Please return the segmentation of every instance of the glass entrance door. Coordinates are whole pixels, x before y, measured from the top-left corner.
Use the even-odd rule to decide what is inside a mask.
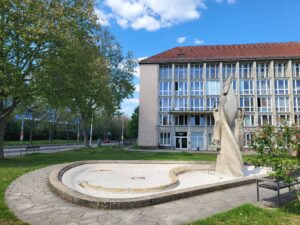
[[[191,148],[194,150],[199,150],[204,149],[204,136],[203,132],[195,132],[191,133]]]
[[[176,132],[176,149],[187,149],[187,132]]]

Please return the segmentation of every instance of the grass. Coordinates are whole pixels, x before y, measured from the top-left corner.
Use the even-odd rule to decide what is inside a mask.
[[[181,160],[216,161],[216,154],[202,153],[195,154],[186,152],[180,153],[176,152],[172,153],[162,152],[149,152],[127,151],[122,150],[116,147],[101,147],[90,149],[85,148],[73,151],[61,152],[48,154],[42,153],[34,154],[10,159],[0,160],[0,225],[19,225],[24,224],[15,217],[13,213],[10,212],[5,203],[4,196],[5,190],[12,181],[23,174],[33,170],[55,164],[84,160]],[[276,222],[279,221],[282,216],[292,221],[299,219],[294,214],[299,213],[299,209],[292,206],[289,206],[277,212],[269,212],[251,205],[247,205],[228,212],[227,216],[221,214],[206,220],[203,220],[208,222],[204,223],[200,221],[193,224],[259,224],[261,223],[251,223],[248,221],[255,221],[253,218],[256,218],[256,221],[268,221],[269,223],[265,223],[264,225],[271,224],[281,224]],[[254,156],[247,156],[243,158],[247,160]],[[259,220],[255,217],[262,217]],[[242,215],[246,216],[243,220]],[[274,223],[269,222],[274,221]]]
[[[232,210],[223,213],[217,214],[211,217],[191,223],[193,225],[291,225],[300,224],[300,205],[299,201],[294,201],[289,203],[278,209],[267,209],[258,207],[250,204],[246,204]]]
[[[17,146],[28,145],[31,143],[28,141],[22,141],[24,142],[16,141],[5,141],[4,144],[4,146]],[[64,140],[56,139],[52,141],[52,144],[60,144],[77,143],[82,143],[82,141],[78,142],[77,140]],[[43,145],[50,144],[49,140],[33,140],[31,145]]]

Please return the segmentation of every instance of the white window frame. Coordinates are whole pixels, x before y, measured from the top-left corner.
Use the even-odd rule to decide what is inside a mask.
[[[161,97],[160,100],[160,112],[169,112],[171,109],[172,105],[171,103],[172,99],[167,97]]]
[[[232,76],[232,78],[235,78],[235,74],[236,64],[223,64],[222,73],[223,80],[227,80],[228,78],[228,77]]]
[[[240,80],[240,94],[243,95],[252,95],[254,93],[253,80]],[[245,84],[248,83],[248,87],[250,88],[246,89],[245,88]]]
[[[206,104],[207,102],[206,106],[207,110],[211,111],[212,110],[219,105],[219,97],[208,97],[206,100]]]
[[[288,94],[288,88],[289,90],[288,84],[288,80],[284,79],[278,79],[274,81],[275,85],[274,84],[275,88],[275,94],[281,95],[284,94]],[[283,82],[283,87],[281,87],[283,88],[279,87],[280,82]]]
[[[175,95],[180,96],[186,96],[188,93],[188,82],[184,81],[179,81],[175,82],[174,87],[175,85],[174,90],[175,88]],[[178,90],[176,90],[176,84],[177,83]]]
[[[294,96],[294,112],[300,112],[300,96]]]
[[[267,94],[271,94],[271,84],[270,80],[257,80],[257,94],[265,95]]]
[[[175,80],[187,80],[187,69],[188,69],[187,65],[175,65],[175,71],[174,69],[175,76]]]
[[[219,64],[207,64],[206,67],[206,78],[209,79],[219,79]]]
[[[193,126],[199,126],[204,127],[206,124],[206,119],[204,115],[191,115],[190,118],[190,125]],[[196,117],[199,117],[199,124],[193,123],[192,122],[193,119],[192,119],[194,116],[194,122],[196,122]],[[202,119],[204,120],[201,120]]]
[[[286,122],[288,124],[286,125],[291,125],[291,121],[290,116],[289,114],[277,114],[276,117],[276,125],[278,126],[282,124],[282,122]]]
[[[172,94],[172,82],[168,81],[164,81],[166,82],[160,82],[160,96],[171,96]]]
[[[300,94],[300,79],[297,79],[293,80],[293,93],[296,94]]]
[[[188,98],[175,98],[174,101],[175,110],[178,111],[186,111],[188,108]]]
[[[203,95],[204,93],[204,82],[202,81],[192,81],[190,84],[190,88],[191,94],[192,96]]]
[[[274,77],[286,77],[287,63],[283,62],[275,62],[274,65]]]
[[[271,112],[272,110],[272,99],[271,97],[267,97],[263,96],[265,97],[258,97],[260,100],[260,107],[258,106],[257,105],[259,112]],[[266,103],[266,104],[264,107],[262,103],[263,103],[264,100]]]
[[[262,126],[266,124],[271,125],[272,125],[272,115],[270,114],[259,114],[258,117],[258,122],[259,126]],[[267,117],[267,123],[264,123],[264,117]]]
[[[252,64],[248,63],[242,63],[244,64],[240,64],[239,69],[239,77],[243,79],[251,78],[252,68]]]
[[[244,138],[245,144],[244,142],[244,147],[250,147],[251,145],[251,144],[253,133],[249,133],[247,132],[243,135],[245,135]]]
[[[163,126],[171,126],[172,124],[172,115],[166,114],[160,114],[160,125]],[[164,124],[165,120],[163,119],[167,118],[166,119],[167,122],[165,123]]]
[[[177,126],[187,126],[188,124],[188,116],[186,115],[175,115],[174,120],[174,124]],[[180,124],[179,121],[180,121],[179,118],[182,117],[183,119],[183,124]],[[177,122],[179,123],[176,123]]]
[[[256,68],[256,74],[257,78],[266,78],[268,77],[269,65],[268,63],[257,63]]]
[[[292,65],[292,75],[293,77],[297,77],[300,78],[300,63],[298,62],[293,62]]]
[[[202,80],[203,78],[203,65],[201,64],[191,64],[190,71],[190,76],[191,80]]]
[[[246,96],[248,97],[241,97],[240,100],[240,107],[244,109],[247,112],[253,112],[254,110],[254,98],[252,97]],[[245,104],[247,101],[248,99],[249,105],[245,105]]]
[[[283,96],[279,96],[275,98],[276,113],[277,112],[288,112],[290,111],[289,106],[289,97]],[[283,103],[281,106],[282,101]]]
[[[208,80],[210,81],[206,81],[206,95],[215,95],[219,96],[220,94],[220,81]]]
[[[171,144],[171,133],[165,132],[161,132],[160,135],[160,140],[159,138],[160,142],[160,146],[170,146]]]
[[[204,98],[197,98],[191,97],[190,100],[191,111],[203,111],[204,109]]]
[[[295,125],[298,127],[300,127],[300,114],[295,114],[294,119],[295,117]]]
[[[248,115],[244,115],[244,122],[243,120],[244,127],[253,127],[254,125],[254,115],[250,114]]]
[[[172,80],[172,65],[160,65],[159,75],[159,79],[162,80]]]

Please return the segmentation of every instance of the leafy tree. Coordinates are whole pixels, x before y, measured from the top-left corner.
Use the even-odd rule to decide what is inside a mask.
[[[129,128],[130,136],[134,138],[137,138],[138,136],[139,119],[139,107],[136,107],[131,117],[131,122],[130,120]]]
[[[262,166],[269,167],[272,169],[269,175],[273,177],[277,180],[282,180],[288,183],[295,181],[295,177],[293,175],[298,168],[299,170],[300,162],[299,155],[300,145],[299,138],[300,132],[299,128],[292,126],[288,126],[285,122],[278,127],[274,126],[267,125],[263,127],[260,132],[258,132],[254,138],[252,145],[253,150],[258,153],[257,157],[252,160],[255,166]],[[298,189],[297,193],[300,194]]]
[[[96,17],[92,15],[94,10],[94,0],[54,0],[50,1],[40,0],[26,0],[22,1],[18,0],[1,0],[0,3],[0,158],[4,158],[3,151],[3,147],[5,124],[16,107],[22,102],[32,102],[32,98],[40,94],[38,92],[44,85],[44,79],[37,79],[40,74],[36,72],[39,70],[44,59],[56,53],[58,48],[73,36],[81,32],[91,32],[94,28]]]

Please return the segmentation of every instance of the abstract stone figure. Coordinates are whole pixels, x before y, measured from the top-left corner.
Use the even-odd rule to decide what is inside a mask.
[[[238,110],[238,114],[236,119],[235,120],[235,125],[234,134],[239,146],[240,150],[242,150],[244,145],[244,133],[243,124],[244,116],[244,112],[242,108],[239,108]]]
[[[240,131],[243,129],[243,123],[241,122],[243,117],[243,113],[238,108],[238,102],[237,97],[231,85],[231,77],[229,77],[224,86],[223,92],[220,97],[220,103],[218,108],[214,110],[215,120],[219,121],[214,130],[214,143],[220,143],[220,152],[217,159],[216,168],[216,172],[228,175],[237,176],[244,176],[243,171],[243,162],[240,150],[240,144],[242,140]],[[238,141],[234,133],[235,129],[237,133]]]

